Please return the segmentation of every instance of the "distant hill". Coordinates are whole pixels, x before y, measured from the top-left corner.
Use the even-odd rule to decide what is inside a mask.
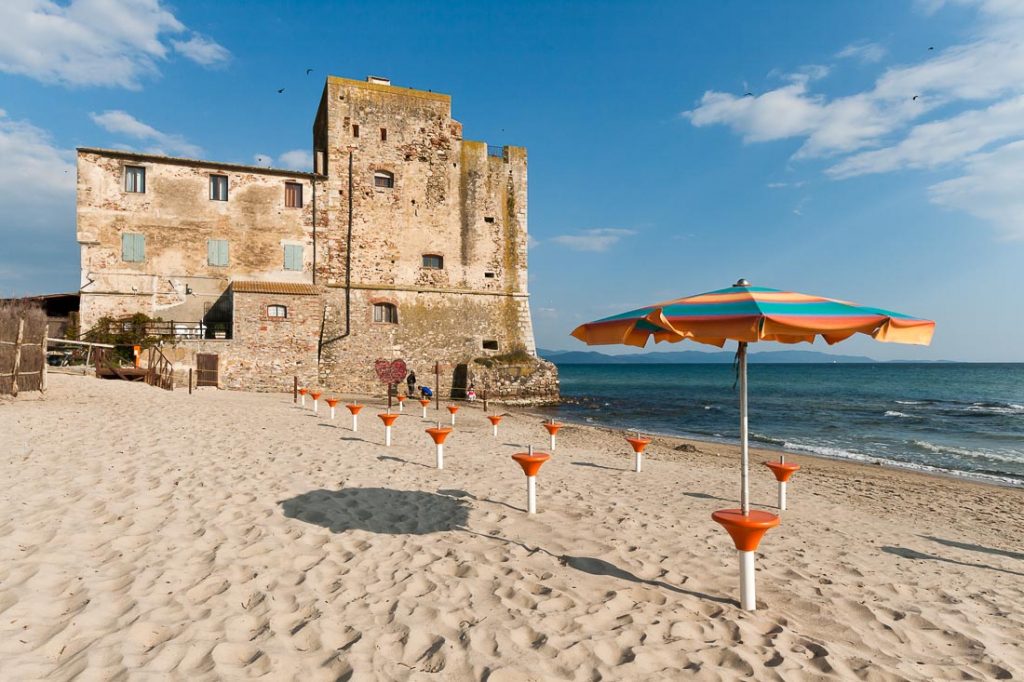
[[[690,350],[686,351],[639,353],[616,355],[610,355],[594,351],[561,351],[538,349],[538,355],[556,364],[711,364],[732,363],[735,355],[735,351],[721,351],[705,352]],[[837,355],[805,350],[779,350],[777,351],[752,351],[749,356],[749,363],[774,364],[801,363],[806,364],[856,363],[873,363],[878,361],[865,356]]]

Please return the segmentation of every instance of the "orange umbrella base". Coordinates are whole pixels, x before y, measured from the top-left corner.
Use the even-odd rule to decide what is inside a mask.
[[[432,438],[436,446],[437,445],[441,445],[452,431],[452,429],[447,427],[437,428],[433,427],[425,430]]]
[[[555,436],[563,425],[564,424],[559,423],[555,423],[545,422],[544,426],[551,436]]]
[[[399,416],[398,414],[382,413],[377,415],[381,419],[385,426],[392,426]]]
[[[502,416],[494,415],[489,415],[488,418],[492,424],[493,425],[497,426],[501,421],[502,420]]]
[[[298,391],[299,394],[304,396],[305,395],[308,393],[308,389],[304,388],[300,388]]]
[[[513,460],[519,463],[527,477],[536,476],[542,464],[548,461],[552,455],[545,453],[536,453],[532,454],[526,453],[518,453],[511,456]]]
[[[800,469],[800,466],[796,464],[786,463],[775,461],[767,461],[763,463],[772,470],[777,481],[782,482],[788,482],[789,480],[796,471]]]
[[[777,515],[759,510],[751,510],[748,515],[744,515],[741,509],[734,509],[714,511],[711,518],[724,527],[733,539],[736,549],[740,551],[755,551],[764,535],[769,529],[779,525],[780,519]]]
[[[322,392],[310,392],[310,395],[314,400],[318,400],[319,398],[322,394]]]
[[[632,447],[636,453],[643,453],[644,449],[651,443],[651,440],[646,438],[626,438],[627,441]]]
[[[455,414],[459,410],[459,406],[448,406],[447,408],[450,413]]]
[[[335,398],[326,398],[325,401],[327,403],[329,407],[333,408],[340,402],[339,399]]]
[[[422,407],[428,407],[431,401],[428,399],[420,399],[419,401]]]
[[[357,415],[363,408],[363,405],[354,404],[350,404],[345,406],[353,415]]]

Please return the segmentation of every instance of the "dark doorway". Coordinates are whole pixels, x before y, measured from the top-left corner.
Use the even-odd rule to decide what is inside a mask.
[[[201,353],[196,355],[197,373],[196,385],[200,387],[206,386],[219,387],[219,356],[216,354],[205,354]]]

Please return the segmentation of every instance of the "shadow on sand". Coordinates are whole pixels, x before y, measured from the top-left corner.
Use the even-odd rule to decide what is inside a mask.
[[[722,604],[737,604],[734,600],[685,589],[661,581],[643,579],[602,559],[554,554],[539,546],[532,547],[521,542],[495,535],[487,535],[467,528],[469,508],[464,499],[492,502],[458,489],[442,490],[435,493],[377,488],[345,488],[335,491],[319,489],[279,501],[285,516],[326,528],[335,533],[357,530],[383,534],[410,534],[419,535],[450,531],[459,531],[495,541],[520,546],[531,554],[540,552],[557,560],[560,564],[591,575],[608,577],[667,590]]]
[[[996,571],[1006,573],[1013,575],[1024,576],[1024,573],[985,564],[960,561],[937,555],[928,554],[907,548],[890,546],[883,546],[880,551],[906,559],[921,560],[930,560],[939,561],[972,568],[978,568]]]
[[[979,545],[949,540],[932,536],[922,535],[920,537],[945,546],[1009,558],[1024,561],[1024,553],[994,548],[987,547]]]
[[[594,463],[578,461],[574,461],[570,464],[577,466],[595,468],[613,471],[627,471],[630,469],[624,468],[611,467]]]

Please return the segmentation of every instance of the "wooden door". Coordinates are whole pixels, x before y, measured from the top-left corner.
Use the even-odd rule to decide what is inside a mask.
[[[206,354],[200,353],[196,355],[197,371],[196,387],[207,386],[218,387],[219,383],[218,369],[219,367],[219,356],[216,354]]]

